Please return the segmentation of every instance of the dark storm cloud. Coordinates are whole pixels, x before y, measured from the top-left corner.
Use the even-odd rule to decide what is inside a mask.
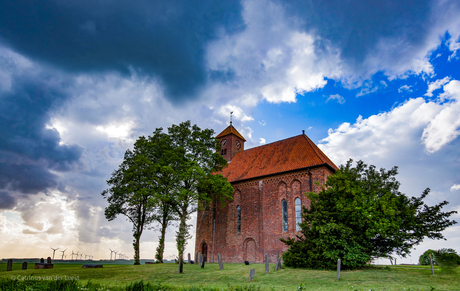
[[[0,188],[13,192],[4,196],[3,200],[6,204],[13,203],[11,199],[12,193],[34,194],[57,186],[57,176],[49,171],[68,171],[75,167],[79,160],[83,149],[75,145],[60,145],[60,134],[54,128],[47,128],[53,114],[66,100],[66,88],[73,86],[64,77],[44,72],[31,66],[25,70],[19,66],[11,65],[16,62],[4,55],[0,59],[0,68],[9,68],[10,87],[0,91],[0,133],[2,137],[0,141]]]
[[[13,209],[16,204],[16,199],[9,194],[8,192],[4,191],[0,191],[0,209]],[[1,184],[1,180],[0,182]]]
[[[368,55],[373,53],[380,41],[384,41],[383,45],[391,44],[390,51],[397,51],[389,61],[396,63],[413,51],[424,44],[428,36],[428,32],[434,23],[432,17],[433,1],[404,1],[396,0],[374,1],[365,0],[349,1],[337,0],[315,1],[280,0],[286,7],[290,14],[295,15],[302,20],[305,30],[314,31],[324,38],[340,48],[341,54],[351,68],[358,70],[364,60]],[[319,51],[324,46],[324,41],[317,43]]]
[[[223,28],[227,34],[241,28],[240,5],[238,1],[223,1],[219,0],[199,1],[178,0],[174,1],[131,1],[125,0],[109,1],[35,1],[19,0],[17,1],[1,1],[0,6],[0,36],[3,42],[15,50],[36,60],[42,61],[72,71],[96,71],[115,70],[126,73],[132,67],[150,75],[159,76],[166,86],[167,94],[177,100],[180,97],[189,96],[204,83],[206,74],[203,61],[204,50],[207,42],[215,38],[219,28]]]

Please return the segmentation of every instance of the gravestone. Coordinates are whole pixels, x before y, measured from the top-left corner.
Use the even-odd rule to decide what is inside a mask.
[[[22,270],[27,270],[27,262],[23,262],[22,266]]]
[[[178,273],[181,274],[183,273],[183,258],[181,257],[179,257],[179,264]]]
[[[40,263],[44,263],[44,259],[42,257],[40,260]]]
[[[13,264],[12,259],[8,259],[7,264],[7,271],[12,271],[12,262]]]
[[[250,265],[250,262],[248,261],[244,261],[245,266],[246,265]]]
[[[191,264],[191,255],[192,254],[188,253],[188,263]]]
[[[86,264],[81,267],[83,268],[103,268],[103,265],[97,264]]]
[[[339,260],[338,258],[337,265],[337,280],[341,279],[340,278],[341,262],[340,258]]]
[[[269,263],[268,254],[265,254],[265,274],[268,274],[269,272]]]
[[[47,259],[47,263],[50,264],[52,263],[51,258],[52,257],[48,257]]]
[[[195,259],[194,257],[195,264],[198,264],[199,262],[198,252],[199,251],[195,252]]]
[[[429,254],[431,269],[432,275],[434,275],[433,263],[433,259],[431,255],[432,254]]]
[[[255,274],[255,270],[253,267],[250,271],[249,277],[249,281],[252,281],[254,278]]]
[[[279,256],[279,254],[277,251],[276,256],[276,260],[275,271],[279,270],[280,268],[281,270],[281,260]]]
[[[222,257],[220,253],[218,253],[218,259],[219,269],[222,270],[224,269],[222,259]]]
[[[201,256],[201,265],[200,263],[202,269],[203,267],[204,269],[205,263],[205,256],[203,253]]]

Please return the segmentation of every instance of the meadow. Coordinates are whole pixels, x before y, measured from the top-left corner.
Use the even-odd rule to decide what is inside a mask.
[[[356,271],[342,271],[340,280],[336,281],[336,272],[315,270],[286,268],[274,272],[275,265],[270,263],[270,274],[265,274],[264,264],[252,264],[248,266],[241,264],[224,264],[224,270],[219,270],[218,264],[206,264],[203,270],[197,265],[184,264],[184,274],[178,274],[178,264],[126,265],[105,264],[103,268],[95,269],[84,269],[81,264],[55,264],[53,269],[39,270],[34,268],[34,264],[29,264],[27,270],[21,270],[22,263],[13,263],[13,270],[6,272],[6,263],[0,263],[0,280],[37,281],[44,281],[69,280],[76,281],[80,289],[89,281],[104,287],[102,290],[122,290],[129,285],[141,281],[155,285],[160,285],[166,287],[151,290],[299,290],[371,290],[375,291],[392,290],[460,290],[460,272],[458,268],[451,272],[446,272],[436,269],[433,276],[429,267],[415,266],[382,266]],[[255,268],[255,277],[252,283],[248,281],[250,268]]]

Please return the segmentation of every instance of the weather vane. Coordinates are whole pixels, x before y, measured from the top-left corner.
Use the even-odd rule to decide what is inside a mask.
[[[230,124],[232,124],[232,116],[233,112],[234,111],[230,112]]]

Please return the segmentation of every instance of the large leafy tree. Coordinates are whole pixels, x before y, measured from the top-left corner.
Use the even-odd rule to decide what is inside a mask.
[[[443,239],[442,230],[456,223],[448,218],[457,211],[443,212],[442,208],[449,203],[445,201],[433,206],[426,205],[423,200],[429,193],[429,189],[425,190],[420,197],[414,197],[410,198],[398,191],[400,184],[396,179],[397,166],[388,171],[384,169],[377,170],[374,165],[369,166],[360,161],[353,168],[351,159],[333,175],[329,176],[322,191],[318,193],[309,192],[308,196],[311,201],[311,208],[303,208],[303,221],[301,225],[301,234],[295,238],[281,239],[290,247],[283,255],[284,263],[289,266],[328,269],[336,267],[337,259],[341,259],[343,267],[348,269],[361,268],[373,258],[388,257],[393,254],[404,257],[409,254],[412,247],[420,243],[424,238],[437,239]]]
[[[179,216],[179,227],[176,237],[176,242],[178,251],[179,259],[183,259],[183,255],[187,240],[190,238],[189,227],[187,221],[192,213],[196,211],[198,206],[199,201],[211,202],[219,197],[226,197],[231,199],[233,189],[230,184],[223,175],[213,175],[221,170],[228,163],[218,152],[220,144],[214,137],[214,131],[211,129],[201,129],[196,125],[191,125],[190,120],[177,125],[173,125],[168,128],[168,135],[170,136],[175,153],[174,167],[175,171],[174,182],[177,188],[174,193],[174,201],[173,205],[175,213]]]
[[[127,150],[124,156],[124,160],[117,170],[112,173],[111,177],[107,182],[110,187],[102,192],[102,194],[109,204],[105,209],[105,216],[109,221],[113,220],[120,214],[126,216],[128,220],[133,224],[133,233],[134,239],[133,243],[134,251],[134,264],[140,264],[140,248],[139,250],[140,239],[145,227],[153,221],[153,214],[152,210],[154,206],[152,198],[155,193],[155,183],[151,180],[154,175],[154,164],[149,158],[149,151],[150,147],[148,141],[145,137],[141,137],[135,142],[133,151]]]

